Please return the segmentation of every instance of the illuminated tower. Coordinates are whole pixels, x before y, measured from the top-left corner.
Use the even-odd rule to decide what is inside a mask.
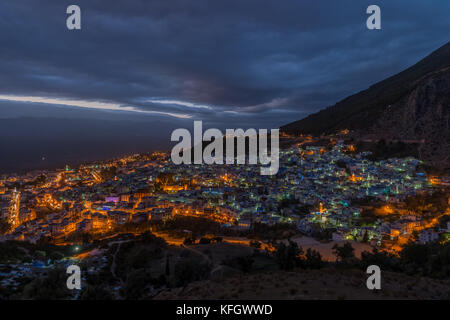
[[[9,209],[9,222],[13,228],[19,225],[19,219],[20,199],[20,192],[15,188],[13,192],[11,197],[11,201]]]

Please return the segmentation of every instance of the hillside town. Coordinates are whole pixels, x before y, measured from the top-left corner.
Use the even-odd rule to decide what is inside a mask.
[[[448,240],[450,230],[448,196],[445,210],[430,210],[431,204],[424,203],[423,208],[410,208],[404,203],[409,198],[431,196],[440,188],[446,188],[446,182],[429,176],[419,169],[420,161],[410,157],[373,161],[367,160],[368,152],[357,152],[353,145],[345,144],[343,140],[335,140],[327,147],[300,143],[280,151],[280,170],[276,176],[261,176],[257,165],[173,165],[168,154],[157,152],[145,155],[136,154],[119,159],[54,170],[36,171],[23,175],[2,175],[0,182],[0,218],[6,226],[0,240],[21,240],[33,243],[45,239],[57,244],[80,238],[75,236],[88,234],[100,239],[115,232],[126,224],[160,223],[178,216],[202,217],[219,223],[223,228],[245,232],[257,224],[272,225],[293,223],[302,234],[328,241],[350,240],[367,243],[374,247],[394,251],[410,241],[423,243]]]

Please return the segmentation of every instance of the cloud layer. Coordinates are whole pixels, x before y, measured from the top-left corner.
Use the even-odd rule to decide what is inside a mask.
[[[3,0],[0,4],[0,100],[44,103],[133,112],[150,117],[202,120],[219,127],[227,126],[274,127],[303,117],[406,68],[448,41],[450,1],[376,1],[382,10],[382,30],[370,31],[365,28],[366,9],[373,1],[318,1],[306,0],[300,1],[230,0],[226,1],[186,0],[155,1],[131,0],[118,2],[91,0],[64,1],[36,0]],[[82,31],[69,31],[66,27],[66,7],[71,4],[80,5],[82,14]]]

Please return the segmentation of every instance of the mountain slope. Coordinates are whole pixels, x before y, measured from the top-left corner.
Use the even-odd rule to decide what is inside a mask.
[[[201,299],[224,300],[238,300],[242,299],[251,300],[286,300],[290,299],[299,300],[312,300],[321,299],[334,300],[338,299],[361,300],[371,300],[380,299],[389,300],[402,299],[449,299],[449,290],[450,282],[446,280],[439,280],[383,271],[382,286],[381,290],[368,290],[366,284],[367,274],[359,270],[320,269],[322,270],[308,270],[276,271],[269,273],[248,274],[229,278],[213,280],[205,280],[191,283],[185,287],[168,289],[161,292],[155,299],[160,300],[196,300]]]
[[[413,139],[425,141],[422,153],[425,159],[429,158],[439,162],[449,163],[448,155],[450,148],[450,115],[450,42],[449,42],[413,66],[394,76],[373,85],[369,88],[345,99],[319,112],[281,127],[281,131],[289,133],[308,133],[313,134],[332,133],[342,129],[354,130],[361,134],[370,134],[379,138],[398,139]]]

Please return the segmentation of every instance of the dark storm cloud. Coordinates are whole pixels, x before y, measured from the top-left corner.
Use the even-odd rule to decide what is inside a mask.
[[[145,110],[184,114],[216,124],[229,122],[252,126],[278,126],[329,105],[407,67],[448,41],[450,2],[417,0],[411,1],[265,1],[261,0],[231,1],[183,1],[179,0],[159,1],[97,1],[3,0],[0,4],[0,95],[55,97],[108,102]],[[367,5],[377,3],[382,8],[382,31],[368,31],[365,26]],[[69,4],[78,4],[82,11],[82,31],[70,31],[65,28],[66,9]]]

